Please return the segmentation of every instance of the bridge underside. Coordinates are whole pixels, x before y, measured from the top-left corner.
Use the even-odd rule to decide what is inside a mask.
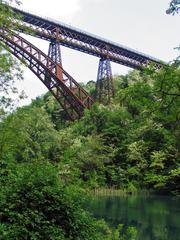
[[[18,21],[19,27],[18,31],[23,32],[25,27],[30,29],[29,34],[33,35],[41,39],[46,40],[50,42],[50,48],[49,57],[53,59],[57,63],[62,64],[59,45],[58,44],[88,54],[98,57],[100,60],[99,64],[98,75],[96,85],[96,100],[103,103],[108,103],[114,95],[114,91],[111,66],[110,62],[114,62],[131,68],[141,70],[149,64],[153,63],[157,69],[161,67],[160,61],[147,55],[123,46],[101,38],[99,37],[82,31],[54,20],[47,18],[43,18],[16,8],[13,8],[14,11],[22,15],[22,20]]]
[[[150,63],[154,63],[158,69],[161,65],[160,60],[134,50],[99,37],[95,35],[85,32],[49,18],[44,18],[28,12],[15,8],[13,8],[14,11],[22,16],[23,25],[21,25],[19,21],[19,31],[24,31],[24,26],[29,27],[31,31],[28,33],[45,40],[50,41],[55,39],[60,42],[62,46],[63,46],[89,54],[95,56],[99,58],[106,58],[108,57],[110,61],[135,69],[142,69]]]
[[[65,111],[69,119],[73,120],[81,117],[85,108],[90,109],[93,103],[93,99],[88,94],[62,67],[61,50],[60,45],[100,58],[96,86],[96,100],[107,105],[109,103],[114,95],[113,76],[112,78],[111,61],[134,69],[142,70],[151,63],[158,69],[161,68],[162,64],[159,60],[139,52],[88,33],[61,23],[51,19],[43,18],[38,16],[13,7],[15,14],[14,18],[17,26],[17,31],[37,37],[41,39],[49,41],[49,48],[48,55],[45,54],[22,37],[17,34],[6,29],[0,29],[0,38],[9,48],[12,54],[13,54],[27,65],[31,70],[46,86],[55,97]],[[17,20],[16,15],[17,13],[22,16],[21,20]],[[31,31],[27,31],[28,28]]]

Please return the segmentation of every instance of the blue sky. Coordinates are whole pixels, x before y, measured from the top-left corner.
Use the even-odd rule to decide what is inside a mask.
[[[179,31],[180,15],[172,16],[166,15],[165,11],[168,7],[170,0],[96,0],[54,0],[48,1],[38,0],[22,0],[22,8],[32,11],[38,14],[56,19],[72,25],[81,29],[124,45],[166,61],[169,61],[177,57],[178,53],[174,48],[180,44],[180,33]],[[70,73],[78,82],[86,82],[90,80],[96,80],[98,65],[98,59],[94,57],[86,55],[82,53],[64,48],[62,48],[62,57],[64,69]],[[47,90],[43,85],[29,70],[25,69],[24,72],[24,81],[18,84],[20,89],[24,89],[29,98],[20,104],[26,104],[30,102],[31,99],[46,92]],[[43,41],[35,39],[31,37],[26,37],[45,52],[48,52],[48,44]],[[114,74],[125,74],[129,69],[116,64],[112,64],[112,69]]]

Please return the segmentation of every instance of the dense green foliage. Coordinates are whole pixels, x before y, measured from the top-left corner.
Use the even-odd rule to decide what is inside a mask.
[[[1,186],[0,197],[0,235],[3,240],[15,239],[19,240],[32,239],[51,239],[64,240],[66,239],[81,240],[87,239],[91,240],[102,239],[109,240],[124,239],[135,240],[138,232],[132,227],[128,227],[126,231],[122,231],[124,225],[119,225],[118,228],[112,231],[103,220],[97,221],[91,217],[89,213],[82,208],[85,197],[85,193],[74,185],[65,185],[60,178],[58,169],[52,164],[47,161],[33,161],[29,163],[20,163],[9,161],[1,162],[0,182]]]
[[[154,190],[159,192],[179,194],[180,163],[179,146],[180,133],[179,114],[179,68],[176,61],[174,65],[155,73],[149,70],[144,74],[134,71],[124,76],[115,77],[116,95],[111,105],[107,106],[95,104],[91,111],[86,111],[84,116],[80,121],[72,122],[65,122],[58,116],[62,111],[51,95],[47,94],[33,101],[31,105],[18,109],[4,118],[0,123],[1,200],[0,209],[1,226],[0,231],[4,239],[12,239],[12,233],[18,239],[99,239],[103,238],[110,239],[118,239],[118,234],[124,239],[136,239],[136,230],[130,228],[124,237],[124,230],[121,234],[122,225],[113,233],[104,222],[96,223],[85,211],[81,210],[82,206],[81,200],[84,196],[75,189],[86,188],[113,187],[127,190],[133,192],[141,189]],[[91,91],[93,86],[91,81]]]
[[[168,14],[174,14],[179,12],[180,8],[180,0],[171,0],[170,4],[169,5],[169,9],[165,12]]]
[[[180,91],[179,86],[180,72],[177,61],[169,67],[164,68],[159,73],[149,70],[144,74],[135,71],[131,72],[125,76],[120,76],[115,78],[116,95],[111,105],[107,106],[95,104],[91,111],[86,111],[84,117],[79,121],[73,123],[60,121],[59,114],[63,110],[58,110],[58,106],[52,96],[48,94],[36,100],[29,106],[19,109],[14,113],[8,116],[0,125],[0,147],[1,151],[0,156],[2,160],[12,159],[18,162],[37,160],[39,161],[48,160],[56,165],[60,170],[60,174],[62,179],[69,183],[78,182],[83,186],[88,188],[109,187],[125,189],[129,191],[136,191],[142,189],[154,190],[160,192],[168,193],[172,192],[178,194],[179,190],[178,182],[180,173],[179,163],[180,116],[179,108],[180,102]]]
[[[78,192],[81,187],[88,188],[110,187],[124,189],[132,192],[142,189],[154,190],[160,192],[179,194],[180,163],[179,146],[180,133],[179,88],[180,71],[177,62],[157,73],[149,70],[144,74],[134,71],[124,76],[115,77],[116,95],[111,105],[107,106],[95,104],[91,111],[86,111],[84,116],[80,121],[72,122],[63,122],[59,116],[62,111],[51,95],[47,94],[33,101],[31,105],[18,109],[4,118],[0,123],[1,200],[0,211],[1,225],[0,230],[4,239],[25,239],[118,239],[136,239],[136,230],[129,228],[124,236],[123,226],[121,224],[113,233],[103,221],[96,222],[85,211],[81,210],[83,195]],[[94,84],[91,82],[91,92]]]
[[[130,227],[124,230],[120,224],[115,231],[110,230],[104,221],[96,222],[86,211],[82,210],[83,194],[80,189],[91,189],[103,187],[125,189],[132,192],[143,189],[154,190],[158,192],[179,194],[180,166],[180,87],[179,83],[180,75],[179,62],[177,61],[158,72],[150,69],[143,74],[136,71],[131,72],[125,76],[115,76],[115,83],[116,95],[111,104],[106,106],[95,103],[91,111],[85,111],[84,117],[80,120],[75,122],[65,122],[62,117],[64,113],[52,96],[48,93],[44,96],[38,98],[28,106],[17,109],[12,113],[5,114],[4,109],[10,106],[12,100],[9,94],[18,92],[13,83],[22,77],[18,62],[8,53],[1,44],[0,49],[0,179],[0,235],[3,240],[10,239],[73,239],[82,240],[105,239],[109,240],[116,239],[136,239],[137,231]],[[13,29],[11,10],[0,2],[0,27],[5,26]],[[95,83],[91,81],[84,86],[91,95],[95,94]]]
[[[95,226],[93,221],[80,207],[80,202],[83,197],[79,194],[74,195],[74,189],[67,188],[58,181],[57,172],[50,164],[44,163],[28,164],[22,164],[17,167],[10,173],[5,182],[1,191],[0,213],[1,219],[1,223],[0,234],[3,239],[48,239],[95,239]]]
[[[113,187],[127,189],[130,191],[135,191],[141,189],[151,189],[160,192],[168,192],[179,193],[179,161],[180,157],[179,152],[180,147],[179,143],[180,137],[180,114],[179,110],[180,100],[180,92],[179,85],[180,73],[178,65],[180,63],[176,62],[169,67],[165,67],[159,73],[149,70],[144,74],[134,71],[125,76],[116,77],[115,81],[116,91],[116,96],[112,104],[108,106],[99,105],[95,104],[91,111],[85,112],[85,116],[79,121],[74,123],[64,123],[58,120],[58,108],[56,103],[50,95],[47,95],[34,101],[27,111],[31,111],[36,106],[36,114],[42,108],[46,111],[54,125],[55,131],[52,126],[53,136],[57,136],[58,140],[58,146],[56,143],[55,159],[50,157],[49,160],[56,162],[61,171],[62,178],[69,182],[80,181],[83,186],[95,188],[100,187]],[[19,115],[19,110],[15,115]],[[43,114],[42,119],[46,116]],[[29,123],[26,121],[25,125]]]

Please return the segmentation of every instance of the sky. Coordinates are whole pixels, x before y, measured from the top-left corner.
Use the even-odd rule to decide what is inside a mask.
[[[174,48],[180,44],[180,34],[179,27],[180,15],[172,16],[166,15],[165,11],[168,7],[170,0],[95,0],[52,0],[48,1],[40,0],[21,0],[22,4],[21,7],[25,10],[31,11],[39,15],[52,18],[79,28],[86,31],[134,49],[152,56],[169,62],[177,57],[178,53]],[[62,63],[65,70],[78,82],[87,82],[90,80],[96,80],[99,59],[93,56],[87,55],[71,49],[61,47],[62,57]],[[17,84],[18,88],[25,91],[28,98],[20,102],[20,105],[28,104],[31,100],[48,91],[40,80],[32,73],[28,69],[24,67],[24,80]],[[48,52],[48,42],[28,36],[24,37],[46,53]],[[125,74],[131,69],[112,63],[112,68],[113,74]]]

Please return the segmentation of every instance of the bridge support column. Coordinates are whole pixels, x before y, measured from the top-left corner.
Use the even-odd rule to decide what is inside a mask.
[[[68,79],[66,75],[63,73],[62,66],[61,50],[60,46],[60,42],[59,42],[54,39],[54,40],[51,41],[49,45],[48,56],[51,60],[57,64],[56,69],[56,74],[59,80],[63,82],[64,84],[66,83]],[[58,94],[58,99],[61,105],[61,107],[58,111],[57,114],[57,118],[58,118],[60,113],[62,117],[67,120],[73,120],[79,118],[81,113],[79,112],[77,113],[73,108],[71,104],[67,99],[67,93],[59,92],[61,91],[56,92],[56,87],[53,89],[52,90],[57,97]],[[73,83],[69,81],[66,86],[68,86],[71,91],[73,89],[75,93],[76,87],[77,86],[73,86]],[[50,78],[49,77],[47,73],[46,76],[46,80],[48,84]],[[61,110],[63,109],[64,111]]]
[[[52,40],[49,45],[48,56],[55,62],[62,65],[62,60],[61,56],[60,43],[55,40]]]
[[[61,79],[63,81],[64,78],[62,70],[62,63],[61,52],[60,43],[56,41],[56,39],[52,40],[51,40],[50,44],[49,42],[48,57],[51,58],[56,64],[57,62],[56,73],[59,79]],[[69,115],[69,107],[70,109],[69,103],[67,103],[63,95],[60,95],[58,96],[61,106],[60,110],[59,108],[56,115],[55,113],[55,117],[59,117],[59,113],[60,114],[62,115],[64,119],[70,119],[69,116],[71,116],[71,112]],[[45,81],[47,84],[50,83],[51,79],[51,75],[50,77],[48,73],[46,73],[45,80]],[[55,87],[54,89],[52,89],[53,92],[57,90],[56,89]],[[62,112],[62,107],[65,110],[63,111]],[[57,95],[56,91],[55,93],[55,95]],[[73,118],[73,114],[72,112],[72,116]]]
[[[98,75],[97,74],[96,91],[96,100],[104,104],[106,104],[110,103],[111,100],[114,95],[114,89],[112,73],[110,60],[107,58],[101,58],[99,62]]]
[[[63,80],[62,66],[62,61],[61,54],[60,43],[55,40],[52,40],[49,45],[48,56],[49,57],[56,63],[60,66],[58,68],[57,66],[56,72],[57,70],[57,74],[60,78],[61,79]]]

